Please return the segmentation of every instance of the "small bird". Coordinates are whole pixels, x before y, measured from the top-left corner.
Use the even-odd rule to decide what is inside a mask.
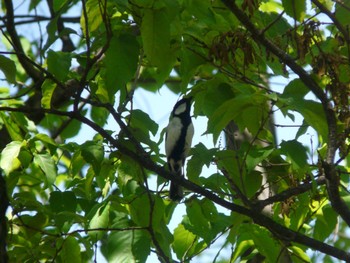
[[[165,148],[169,170],[175,173],[180,176],[184,176],[184,171],[183,171],[185,160],[189,153],[191,146],[192,140],[194,133],[194,128],[192,123],[190,114],[191,102],[191,98],[184,98],[176,103],[171,114],[168,126],[166,132]],[[176,201],[180,201],[183,196],[183,192],[182,187],[171,181],[170,187],[169,196],[171,200]]]

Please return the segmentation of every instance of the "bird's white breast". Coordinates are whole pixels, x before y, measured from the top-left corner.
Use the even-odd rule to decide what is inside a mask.
[[[181,131],[183,126],[179,117],[174,117],[170,122],[168,125],[167,130],[167,135],[165,143],[166,156],[170,156],[172,148],[173,150],[181,134]]]

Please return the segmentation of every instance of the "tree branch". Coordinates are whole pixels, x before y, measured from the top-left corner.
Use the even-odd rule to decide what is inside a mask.
[[[320,10],[323,13],[329,17],[337,28],[342,34],[344,38],[348,45],[350,44],[350,37],[349,33],[343,26],[331,11],[327,9],[324,5],[317,0],[312,0],[312,3],[316,5]]]
[[[263,200],[259,200],[253,205],[258,209],[262,210],[265,206],[278,202],[284,201],[291,197],[301,194],[310,190],[311,190],[314,184],[312,183],[304,183],[306,184],[301,184],[296,187],[288,189],[273,196]],[[317,185],[324,185],[326,182],[325,178],[321,176],[320,178],[319,178],[315,181]]]
[[[78,112],[73,111],[67,112],[50,109],[32,109],[22,108],[0,107],[0,111],[14,111],[18,112],[29,111],[42,111],[48,114],[53,114],[73,118],[87,125],[93,129],[103,137],[114,147],[123,154],[130,157],[146,169],[168,180],[173,181],[191,191],[199,194],[209,199],[218,205],[223,207],[229,210],[249,217],[257,224],[269,229],[276,237],[284,241],[295,242],[306,246],[310,248],[342,260],[350,261],[350,253],[347,252],[319,241],[297,232],[291,230],[279,224],[272,219],[264,215],[255,209],[251,209],[226,201],[210,191],[177,175],[170,172],[163,167],[155,163],[147,153],[140,146],[136,152],[133,151],[121,143],[105,130],[101,127],[89,119],[83,116]]]
[[[300,79],[314,94],[321,102],[326,118],[328,126],[328,146],[325,161],[322,162],[327,182],[327,191],[333,208],[343,219],[350,227],[350,210],[340,196],[339,189],[339,178],[337,175],[334,163],[335,155],[337,148],[337,121],[335,113],[330,102],[329,102],[326,94],[316,82],[294,59],[265,37],[264,32],[257,29],[246,14],[236,5],[235,1],[227,0],[221,0],[226,6],[246,28],[251,33],[251,37],[257,42],[267,48],[270,52],[276,56],[294,71],[298,75]]]
[[[7,16],[5,17],[7,18],[6,23],[7,32],[8,32],[11,39],[12,45],[21,64],[29,76],[36,82],[42,79],[42,75],[40,71],[36,70],[36,69],[28,60],[26,56],[21,43],[15,27],[14,20],[14,12],[12,0],[4,0],[4,3],[6,7]]]
[[[62,51],[65,52],[71,52],[76,49],[75,48],[75,47],[72,40],[70,39],[69,35],[62,35],[62,33],[64,30],[64,24],[62,19],[60,15],[56,13],[53,7],[53,1],[55,0],[47,0],[47,3],[50,11],[51,17],[51,21],[55,21],[54,20],[57,16],[57,31],[62,42]]]

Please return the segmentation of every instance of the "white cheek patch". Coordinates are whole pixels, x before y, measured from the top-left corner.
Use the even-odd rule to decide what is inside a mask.
[[[184,104],[181,104],[178,106],[174,112],[175,115],[178,115],[184,112],[185,112],[186,108],[186,103],[182,103]]]
[[[183,125],[182,124],[180,118],[176,117],[174,117],[170,122],[167,128],[167,135],[166,139],[165,144],[166,155],[168,156],[171,154],[171,150],[174,149],[176,143],[180,136]]]

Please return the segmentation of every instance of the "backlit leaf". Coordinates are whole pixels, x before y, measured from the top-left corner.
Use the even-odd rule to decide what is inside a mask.
[[[0,55],[0,69],[4,74],[6,78],[6,82],[7,81],[10,83],[15,83],[16,81],[16,66],[13,60],[10,59],[2,55]]]
[[[72,236],[68,236],[64,241],[63,243],[62,250],[60,254],[63,263],[64,262],[78,262],[76,263],[82,262],[81,251],[80,246],[78,240]]]
[[[15,169],[18,168],[19,162],[17,161],[16,160],[20,152],[22,145],[23,147],[23,142],[17,141],[12,141],[2,150],[1,154],[0,167],[4,170],[6,174],[8,174]]]
[[[303,0],[282,0],[282,4],[286,13],[293,18],[295,18],[297,21],[302,22],[305,16],[306,12],[306,2]]]
[[[44,153],[42,154],[34,154],[34,161],[41,169],[44,173],[46,177],[47,181],[48,184],[51,185],[55,182],[57,175],[57,169],[56,164],[52,158],[49,154]]]

